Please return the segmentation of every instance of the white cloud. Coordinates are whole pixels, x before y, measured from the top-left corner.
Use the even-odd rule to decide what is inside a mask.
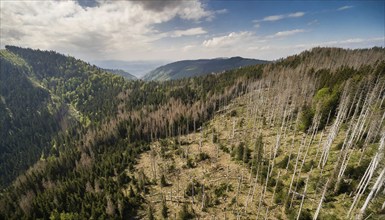
[[[198,0],[191,0],[187,1],[172,1],[165,7],[158,4],[143,4],[138,1],[100,1],[97,7],[82,7],[75,1],[1,1],[1,24],[0,28],[2,48],[7,44],[44,49],[53,50],[74,55],[80,58],[95,59],[102,59],[107,57],[111,59],[132,59],[138,54],[153,50],[155,40],[168,36],[156,30],[155,25],[167,22],[177,17],[186,20],[195,22],[205,19],[212,19],[216,13],[205,9],[203,4]],[[184,30],[179,30],[169,33],[172,37],[188,36],[206,33],[201,27]]]
[[[187,45],[183,47],[182,50],[184,51],[188,51],[193,49],[197,47],[194,45]]]
[[[228,10],[226,9],[221,9],[216,11],[215,10],[215,14],[224,14],[228,13]]]
[[[273,16],[268,16],[263,18],[263,21],[277,21],[282,19],[285,18],[285,15],[271,15]]]
[[[254,35],[250,32],[245,31],[243,32],[233,32],[227,35],[223,36],[215,37],[208,40],[206,40],[201,44],[204,46],[208,48],[219,48],[230,47],[235,45],[241,42],[241,41],[245,41],[252,37]]]
[[[288,15],[288,17],[295,18],[304,16],[306,14],[303,12],[295,12],[297,13],[292,13]]]
[[[300,33],[306,32],[306,30],[302,29],[295,29],[293,30],[281,31],[276,33],[273,35],[269,36],[270,38],[279,37],[285,37],[293,35]]]
[[[296,18],[301,17],[305,15],[305,12],[295,12],[293,13],[287,14],[273,15],[264,17],[262,20],[254,20],[254,22],[258,22],[265,21],[272,22],[288,18]]]
[[[350,9],[354,7],[355,6],[347,5],[345,6],[343,6],[337,9],[339,11]]]
[[[201,44],[204,48],[200,48],[201,52],[205,54],[213,53],[226,55],[230,53],[230,56],[238,55],[256,57],[256,55],[262,56],[261,59],[275,55],[268,50],[272,48],[276,48],[275,53],[280,53],[277,48],[286,46],[276,40],[297,34],[302,33],[307,31],[304,29],[295,29],[291,30],[281,31],[276,33],[272,35],[262,36],[257,35],[253,32],[246,31],[240,32],[233,32],[226,35],[218,36],[206,40]],[[264,55],[265,52],[269,53],[269,56]],[[192,51],[192,47],[187,47],[191,51]],[[199,49],[198,46],[193,49]]]
[[[196,27],[198,28],[193,28],[185,30],[177,30],[172,32],[170,36],[173,37],[190,36],[204,34],[208,32],[206,31],[201,27]]]
[[[214,15],[214,12],[205,10],[203,10],[203,6],[201,2],[199,1],[180,1],[185,3],[183,7],[179,7],[178,10],[181,10],[178,12],[179,16],[183,19],[192,20],[198,20],[202,18],[212,19]]]

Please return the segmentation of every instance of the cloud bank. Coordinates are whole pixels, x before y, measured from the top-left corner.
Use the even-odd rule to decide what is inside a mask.
[[[342,5],[317,12],[302,7],[287,13],[278,13],[273,4],[264,11],[254,6],[241,9],[231,4],[212,4],[216,1],[198,0],[149,0],[121,1],[99,0],[82,0],[74,1],[58,0],[52,1],[0,0],[0,14],[1,18],[0,33],[0,45],[2,49],[6,44],[57,51],[64,54],[69,54],[87,61],[118,60],[132,61],[145,60],[165,60],[174,61],[182,59],[190,59],[239,56],[267,59],[274,59],[290,55],[315,46],[338,46],[350,48],[380,46],[384,45],[383,33],[383,22],[374,22],[370,16],[351,16],[355,14],[368,14],[372,11],[349,10],[356,6]],[[352,20],[375,25],[361,26],[353,25]],[[260,14],[269,15],[256,20],[251,20]],[[343,13],[334,13],[338,10],[347,10]],[[374,33],[366,35],[367,30]],[[246,1],[244,6],[251,2]],[[332,20],[333,24],[329,25]]]
[[[97,59],[122,57],[123,53],[132,54],[153,50],[152,43],[164,37],[174,37],[188,36],[207,33],[201,26],[185,30],[176,30],[170,33],[163,33],[154,26],[170,21],[175,18],[193,22],[212,19],[217,12],[206,10],[203,4],[198,0],[178,1],[173,0],[159,1],[100,1],[11,1],[1,2],[1,48],[8,44],[44,49],[53,49],[72,54],[81,58]],[[217,13],[224,13],[223,10]]]

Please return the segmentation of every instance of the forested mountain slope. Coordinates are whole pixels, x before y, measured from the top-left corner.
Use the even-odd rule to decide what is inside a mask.
[[[0,166],[1,172],[0,185],[4,186],[34,163],[42,156],[47,156],[48,151],[52,146],[51,140],[53,136],[61,132],[69,131],[74,127],[84,127],[97,124],[108,119],[107,114],[111,115],[116,109],[113,104],[116,100],[107,98],[116,96],[124,87],[124,82],[122,78],[106,72],[79,60],[61,55],[54,52],[38,51],[8,46],[6,50],[1,50],[1,111],[5,113],[1,115],[1,142],[0,149],[2,153]],[[76,125],[81,122],[82,126]]]
[[[48,91],[40,86],[37,82],[29,78],[32,74],[31,68],[24,60],[5,50],[1,52],[0,61],[1,65],[0,76],[0,93],[1,97],[0,108],[0,122],[1,126],[0,137],[0,171],[1,175],[0,182],[0,186],[4,186],[8,184],[23,171],[36,162],[40,157],[42,152],[46,151],[50,143],[52,136],[60,130],[60,126],[65,124],[65,108],[59,103],[55,102]]]
[[[12,54],[16,63],[8,62],[12,69],[23,63],[33,75],[26,78],[36,80],[50,96],[44,100],[49,103],[49,97],[55,97],[71,110],[66,117],[77,119],[66,128],[59,127],[47,138],[51,144],[43,157],[0,194],[0,216],[7,219],[34,218],[118,218],[125,219],[135,216],[141,218],[177,217],[181,219],[196,218],[226,217],[231,219],[264,217],[286,219],[307,218],[331,219],[349,218],[383,217],[384,207],[383,181],[385,165],[382,160],[384,144],[385,50],[381,48],[358,50],[344,50],[336,48],[317,48],[274,63],[245,67],[218,74],[164,82],[127,81],[78,60],[55,53],[7,46],[7,54]],[[11,121],[10,117],[1,120]]]
[[[206,75],[206,74],[217,73],[224,71],[252,65],[269,63],[268,61],[244,58],[240,57],[234,57],[230,58],[205,59],[195,60],[188,60],[180,61],[172,63],[159,67],[152,71],[146,74],[143,78],[145,80],[155,80],[160,81],[180,79],[185,78]]]

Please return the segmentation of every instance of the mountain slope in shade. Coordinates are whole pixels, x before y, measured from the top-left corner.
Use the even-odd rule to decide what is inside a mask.
[[[34,50],[12,46],[5,46],[6,50],[0,50],[0,189],[7,186],[17,177],[32,165],[52,152],[52,141],[59,133],[75,131],[78,133],[82,129],[106,119],[106,112],[117,112],[114,108],[116,99],[110,98],[117,96],[127,82],[122,77],[103,70],[95,66],[90,65],[83,61],[51,51]]]
[[[146,74],[143,78],[145,80],[154,80],[159,81],[172,80],[203,75],[220,72],[245,66],[268,63],[269,61],[260,60],[254,59],[250,59],[239,57],[234,57],[230,58],[205,59],[193,60],[188,60],[180,61],[168,64],[160,67]]]
[[[65,121],[66,113],[65,106],[60,103],[55,101],[48,90],[44,88],[30,77],[33,75],[32,69],[25,60],[10,52],[5,50],[0,50],[0,153],[0,188],[2,188],[11,182],[26,169],[37,161],[43,152],[45,152],[49,149],[51,137],[60,130],[60,124]]]
[[[102,69],[104,70],[111,73],[122,76],[127,79],[130,80],[138,80],[136,79],[138,78],[133,75],[123,70],[119,69]]]

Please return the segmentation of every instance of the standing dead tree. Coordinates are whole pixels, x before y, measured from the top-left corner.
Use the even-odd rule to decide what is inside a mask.
[[[331,146],[333,142],[337,135],[341,125],[347,115],[349,101],[348,94],[348,88],[346,84],[341,100],[342,100],[339,106],[339,108],[337,116],[332,127],[329,132],[327,139],[323,146],[322,151],[322,152],[318,166],[322,169],[324,168],[327,162]]]
[[[318,140],[318,145],[316,150],[316,154],[314,160],[317,161],[318,155],[320,151],[321,145],[324,135],[324,129],[322,129],[319,141]],[[326,124],[327,126],[328,124],[330,119],[331,111],[330,109],[327,119]]]
[[[324,201],[325,197],[328,187],[329,183],[329,179],[328,179],[324,187],[324,189],[319,203],[316,211],[314,215],[313,220],[317,220],[319,214],[322,207],[323,199]]]
[[[354,198],[353,202],[348,212],[347,217],[349,218],[365,191],[369,184],[378,166],[384,155],[385,147],[385,132],[384,132],[381,139],[377,152],[373,158],[372,159],[357,188],[355,197]]]
[[[287,108],[287,104],[286,106],[283,115],[282,123],[279,132],[277,132],[276,144],[275,145],[274,150],[274,154],[272,158],[272,161],[270,173],[269,175],[271,176],[273,172],[274,165],[275,159],[277,156],[279,148],[281,144],[281,138],[283,130],[287,131],[286,130],[286,124]]]
[[[297,220],[299,220],[301,213],[304,201],[306,195],[308,183],[309,177],[309,175],[306,180],[304,191],[302,195],[302,198],[300,206],[297,217]]]
[[[290,195],[292,192],[292,188],[294,181],[297,171],[297,168],[301,152],[302,148],[302,147],[304,144],[306,137],[306,135],[303,135],[302,141],[300,147],[298,149],[296,161],[294,169],[291,180],[289,188],[288,193],[287,199],[289,199]],[[290,206],[291,208],[291,203]],[[294,198],[294,195],[293,196]]]
[[[292,154],[292,150],[294,147],[295,139],[297,131],[299,118],[300,116],[300,114],[297,114],[297,117],[295,122],[293,136],[291,145],[289,149],[289,154],[287,163],[286,167],[286,171],[288,170]]]
[[[357,219],[362,219],[364,215],[365,211],[368,206],[369,202],[376,196],[384,185],[385,183],[385,166],[377,179],[370,192],[367,198],[359,212],[358,216],[357,214]]]
[[[336,168],[336,173],[338,169],[337,179],[334,190],[336,191],[346,169],[351,155],[351,150],[354,144],[362,139],[362,133],[364,132],[368,133],[368,126],[365,126],[365,124],[370,124],[371,116],[374,114],[372,109],[376,109],[375,106],[378,106],[378,103],[382,102],[380,97],[377,93],[381,93],[382,86],[377,81],[373,88],[368,88],[369,90],[365,98],[364,103],[358,116],[356,115],[358,111],[356,110],[360,107],[358,102],[356,106],[356,109],[353,116],[342,147],[339,156],[337,160],[338,164]]]

